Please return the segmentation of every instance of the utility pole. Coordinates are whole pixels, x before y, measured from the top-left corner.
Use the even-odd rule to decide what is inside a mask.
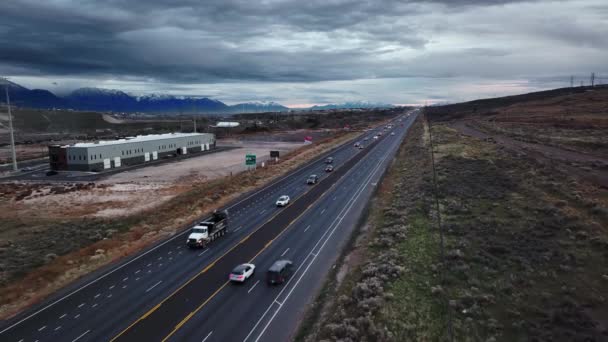
[[[593,71],[591,74],[590,81],[591,87],[594,87],[595,81],[595,74]]]
[[[570,79],[570,88],[573,88],[574,76],[571,76]]]
[[[194,128],[194,133],[195,133],[197,132],[196,119],[197,118],[193,118]]]
[[[9,94],[8,90],[9,86],[9,81],[5,78],[0,79],[5,83],[5,90],[7,107],[9,120],[10,139],[12,159],[13,171],[18,171],[16,156],[15,144],[14,139],[14,135],[11,110]]]

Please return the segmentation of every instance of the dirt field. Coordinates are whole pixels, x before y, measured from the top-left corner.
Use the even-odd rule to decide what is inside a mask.
[[[48,150],[47,145],[37,144],[32,144],[30,145],[16,145],[16,150],[17,158],[18,162],[24,160],[28,160],[32,159],[41,158],[48,156]],[[0,164],[3,164],[12,162],[11,150],[10,146],[2,146],[0,149]]]
[[[494,121],[488,121],[482,116],[470,117],[454,110],[445,116],[440,107],[431,109],[442,120],[431,122],[437,183],[433,182],[429,138],[420,122],[414,129],[382,184],[366,226],[368,239],[355,243],[318,299],[318,309],[311,311],[299,336],[300,341],[335,340],[350,341],[513,341],[532,340],[603,341],[608,339],[608,229],[608,189],[602,186],[601,180],[587,174],[601,174],[605,170],[602,135],[596,133],[602,126],[590,128],[562,127],[555,131],[598,144],[598,148],[580,149],[560,138],[547,142],[532,133],[516,138],[502,130],[481,129],[477,124],[503,127],[499,121],[503,108],[493,107]],[[536,111],[550,113],[556,99],[536,99],[549,107],[537,106]],[[555,123],[549,114],[546,122],[539,120],[540,129],[550,131]],[[582,104],[590,93],[581,93],[577,102]],[[602,108],[608,103],[598,101],[594,105]],[[596,117],[606,116],[604,112],[592,114]],[[519,104],[520,111],[531,107]],[[435,206],[435,197],[439,204],[439,212]]]

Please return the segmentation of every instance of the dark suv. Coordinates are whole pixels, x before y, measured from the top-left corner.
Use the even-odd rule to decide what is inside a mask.
[[[293,263],[289,260],[277,260],[269,269],[267,273],[267,282],[269,285],[280,284],[284,283],[293,273]]]
[[[318,176],[313,174],[314,175],[310,175],[307,180],[307,184],[316,184],[318,180]]]

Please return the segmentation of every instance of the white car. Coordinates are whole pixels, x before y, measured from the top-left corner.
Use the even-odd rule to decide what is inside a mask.
[[[276,206],[281,207],[287,206],[289,204],[290,198],[289,196],[285,195],[284,195],[280,197],[279,198],[276,202]]]
[[[374,135],[376,136],[373,136],[373,139],[377,140],[379,138],[378,135]]]
[[[394,136],[396,134],[393,132],[391,132],[391,136]]]
[[[239,265],[233,269],[229,276],[229,280],[235,282],[244,282],[254,274],[255,270],[255,265],[253,264],[246,264],[248,263]]]

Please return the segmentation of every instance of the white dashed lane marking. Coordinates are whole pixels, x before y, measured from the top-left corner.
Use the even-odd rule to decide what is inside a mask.
[[[77,341],[81,338],[83,337],[91,331],[89,330],[88,330],[73,340],[72,341],[72,342],[76,342]]]
[[[212,331],[201,341],[204,342],[212,335],[213,331]]]
[[[162,283],[162,280],[160,281],[151,287],[146,290],[145,292],[148,292],[157,286],[161,283]]]
[[[249,294],[256,286],[259,282],[259,280],[257,281],[256,282],[248,291]]]

